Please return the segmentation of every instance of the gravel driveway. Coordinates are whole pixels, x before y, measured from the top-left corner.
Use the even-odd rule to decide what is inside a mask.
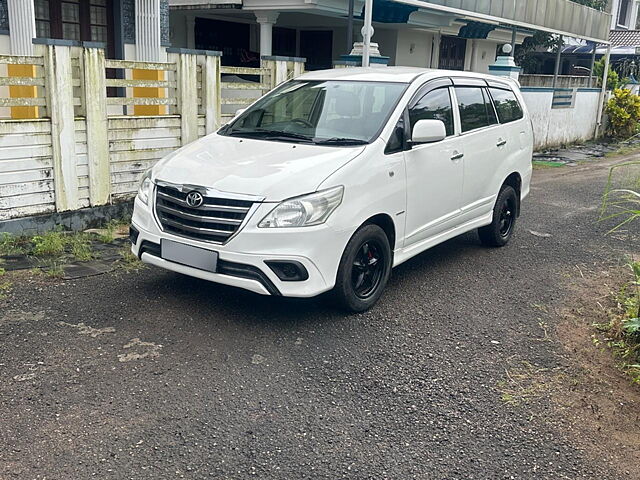
[[[542,306],[560,306],[567,296],[566,281],[580,266],[604,269],[621,264],[630,245],[620,237],[604,235],[609,226],[595,222],[608,169],[602,164],[536,171],[530,198],[525,202],[515,238],[504,250],[482,248],[475,233],[464,235],[431,250],[397,268],[381,302],[368,313],[346,316],[333,308],[328,298],[301,301],[263,297],[148,267],[138,272],[119,271],[72,282],[27,275],[7,276],[15,287],[0,305],[0,479],[174,478],[349,479],[526,479],[620,478],[607,464],[590,457],[565,433],[550,404],[543,399],[530,409],[503,401],[499,387],[509,369],[520,361],[551,370],[559,365],[558,343],[543,338],[555,320]]]

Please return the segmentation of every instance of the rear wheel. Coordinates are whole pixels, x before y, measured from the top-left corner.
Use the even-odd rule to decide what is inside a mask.
[[[336,284],[334,292],[338,301],[343,308],[352,312],[359,312],[369,309],[378,301],[389,279],[391,268],[391,248],[386,234],[379,226],[370,224],[362,227],[355,233],[348,243],[342,256],[338,270]]]
[[[493,247],[501,247],[507,244],[513,234],[516,224],[518,204],[518,198],[516,192],[513,187],[505,184],[502,188],[497,198],[493,213],[493,219],[491,224],[478,230],[479,235],[481,242],[485,245]]]

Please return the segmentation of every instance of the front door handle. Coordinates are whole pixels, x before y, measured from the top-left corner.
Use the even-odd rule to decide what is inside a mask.
[[[464,157],[464,153],[455,153],[454,151],[454,155],[451,158],[452,161],[455,161],[463,158]]]
[[[507,140],[499,139],[498,143],[496,145],[499,147],[503,146],[507,144]]]

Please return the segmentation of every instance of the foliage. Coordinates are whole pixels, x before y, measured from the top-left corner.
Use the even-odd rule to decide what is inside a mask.
[[[608,3],[608,0],[571,0],[571,1],[599,10],[604,10]]]
[[[524,73],[529,72],[536,71],[540,68],[542,60],[533,55],[538,51],[548,51],[559,47],[559,39],[548,33],[540,31],[536,31],[532,37],[527,37],[522,44],[517,46],[514,55],[516,64],[522,67]]]
[[[22,238],[10,234],[6,232],[0,233],[0,256],[20,254],[24,252],[23,242]]]
[[[640,167],[640,161],[632,161],[613,166],[610,170],[601,208],[600,221],[615,219],[619,223],[607,232],[612,233],[631,223],[640,218],[640,175],[633,173],[633,167]],[[613,180],[618,171],[632,172],[627,174],[627,178],[623,179],[622,184],[620,184],[620,180]]]
[[[596,325],[596,328],[606,335],[606,342],[620,359],[625,372],[629,374],[635,383],[640,383],[640,262],[636,261],[629,264],[633,274],[633,279],[623,287],[618,296],[619,313],[613,317],[609,323]]]
[[[33,237],[32,242],[33,246],[32,250],[32,254],[36,256],[50,256],[63,254],[65,250],[66,240],[64,235],[61,231],[57,230]]]
[[[628,83],[628,79],[621,79],[619,75],[616,71],[612,69],[610,64],[607,80],[607,90],[613,90],[622,88]],[[594,75],[598,80],[598,85],[602,85],[603,74],[604,70],[605,60],[604,58],[600,60],[595,62],[594,67]]]
[[[91,260],[94,256],[91,246],[90,242],[90,238],[88,234],[83,233],[79,233],[74,235],[69,236],[68,240],[68,244],[70,248],[72,254],[76,260],[82,261],[86,261]]]
[[[618,138],[629,138],[638,132],[640,117],[640,97],[625,89],[614,89],[613,96],[608,102],[606,106],[606,112],[609,118],[609,129],[612,136]]]

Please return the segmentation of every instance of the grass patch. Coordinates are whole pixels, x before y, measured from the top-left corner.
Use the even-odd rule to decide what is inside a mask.
[[[29,243],[24,237],[20,237],[12,235],[6,232],[2,232],[4,233],[0,233],[0,255],[10,255],[23,254],[25,251],[25,243]]]
[[[70,249],[72,254],[76,260],[81,261],[88,261],[94,258],[95,256],[92,250],[91,244],[91,240],[89,235],[84,233],[78,233],[69,237],[67,243]]]
[[[125,271],[129,272],[133,271],[137,271],[141,269],[145,268],[145,264],[139,260],[137,256],[132,253],[129,245],[127,245],[121,249],[120,254],[122,258],[119,261],[119,263]]]
[[[617,308],[608,323],[596,324],[595,328],[604,336],[603,340],[619,360],[619,364],[623,371],[629,375],[634,383],[640,384],[640,261],[630,263],[630,267],[632,271],[633,279],[623,286],[617,297]],[[594,337],[594,343],[600,343],[599,339]]]
[[[532,162],[534,167],[543,169],[546,168],[558,168],[566,166],[566,164],[562,162],[552,161],[546,161],[536,160]]]
[[[0,299],[2,299],[6,297],[6,296],[9,292],[13,284],[9,281],[0,281]]]
[[[561,379],[559,375],[549,369],[537,367],[526,361],[506,371],[506,378],[498,382],[497,386],[500,393],[501,401],[510,405],[516,406],[530,401],[545,395],[553,384]]]
[[[64,272],[63,266],[57,263],[54,263],[46,269],[44,271],[45,275],[46,275],[51,278],[53,278],[60,279],[64,277]]]
[[[67,239],[62,231],[56,230],[41,235],[37,235],[32,238],[32,245],[31,254],[35,256],[54,256],[63,254],[65,251],[65,247],[67,243]]]

